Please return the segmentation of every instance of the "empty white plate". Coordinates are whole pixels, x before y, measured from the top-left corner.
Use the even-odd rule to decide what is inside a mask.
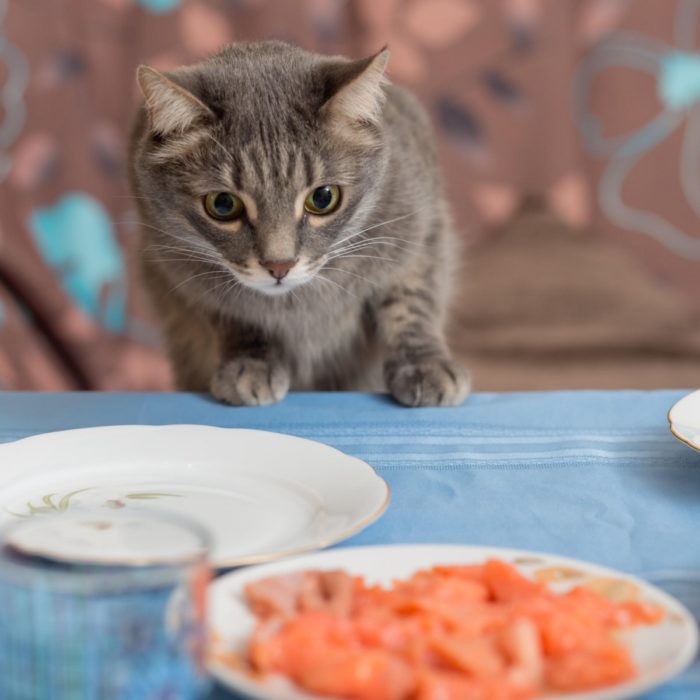
[[[63,513],[98,515],[101,522],[109,521],[110,514],[157,509],[180,514],[202,525],[212,537],[212,565],[221,568],[263,561],[328,546],[354,534],[380,516],[389,502],[388,486],[368,464],[321,443],[276,433],[192,425],[164,426],[113,426],[47,433],[0,446],[0,528],[18,518],[36,518]],[[107,528],[93,528],[91,536],[100,539],[93,547],[96,559],[103,550],[105,561],[112,559]],[[56,533],[47,555],[70,557],[70,544]]]
[[[443,545],[397,545],[336,549],[249,568],[224,575],[210,585],[209,618],[215,644],[212,659],[231,651],[243,653],[256,621],[246,605],[243,590],[246,584],[263,577],[308,569],[330,570],[339,568],[365,577],[368,583],[390,584],[394,578],[406,578],[418,570],[440,564],[479,564],[491,557],[514,563],[525,575],[549,581],[554,590],[562,592],[576,585],[588,585],[617,599],[632,598],[646,600],[660,605],[666,612],[665,619],[654,625],[642,626],[623,633],[623,640],[630,650],[638,668],[638,677],[630,682],[590,692],[546,696],[548,700],[626,700],[640,695],[680,672],[690,663],[697,649],[698,635],[694,619],[683,605],[656,587],[622,573],[577,560],[544,554],[497,548]],[[319,700],[321,696],[313,696],[299,691],[284,679],[276,677],[265,679],[256,678],[213,660],[209,666],[213,675],[227,687],[257,700]]]

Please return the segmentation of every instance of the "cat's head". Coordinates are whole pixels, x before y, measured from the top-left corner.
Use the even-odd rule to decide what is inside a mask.
[[[384,163],[382,114],[387,50],[358,61],[315,55],[279,41],[254,44],[233,44],[207,61],[165,75],[142,65],[137,78],[145,99],[140,138],[134,152],[132,168],[141,207],[147,211],[151,222],[202,257],[217,255],[241,284],[267,295],[281,294],[310,281],[346,238],[360,233],[377,198]]]

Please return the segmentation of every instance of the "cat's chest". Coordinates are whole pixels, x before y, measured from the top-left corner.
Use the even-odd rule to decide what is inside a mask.
[[[310,307],[302,305],[294,305],[284,310],[276,309],[265,317],[264,322],[271,334],[283,338],[290,344],[313,346],[308,352],[313,352],[313,347],[318,348],[318,352],[322,353],[324,348],[340,343],[346,342],[348,338],[360,332],[362,325],[362,307],[359,303],[355,305],[337,305],[330,303],[317,303]]]
[[[279,344],[286,355],[294,357],[301,367],[306,364],[312,365],[322,359],[330,360],[334,358],[338,360],[361,339],[366,343],[370,324],[370,303],[354,298],[351,303],[330,297],[308,300],[302,297],[286,303],[267,304],[263,303],[252,304],[239,307],[238,312],[239,317],[264,331],[265,335]]]

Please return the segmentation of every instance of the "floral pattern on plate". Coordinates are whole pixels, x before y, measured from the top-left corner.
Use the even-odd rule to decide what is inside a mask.
[[[9,514],[19,518],[25,518],[48,513],[55,514],[67,511],[72,503],[72,499],[78,494],[88,492],[91,488],[84,488],[69,492],[60,497],[58,501],[53,500],[59,496],[55,493],[43,495],[40,501],[42,505],[35,505],[31,499],[26,502],[26,513],[19,513],[6,509]],[[103,503],[103,507],[114,509],[121,509],[127,506],[126,500],[153,500],[167,497],[178,498],[183,494],[144,492],[125,493],[117,498],[106,499]]]

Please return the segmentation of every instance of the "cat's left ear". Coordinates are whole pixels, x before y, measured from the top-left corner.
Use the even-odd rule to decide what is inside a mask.
[[[160,135],[181,134],[187,131],[197,123],[214,117],[213,112],[200,99],[178,84],[155,69],[145,65],[140,65],[137,70],[137,80],[144,97],[147,110],[153,130]]]
[[[379,121],[385,96],[383,87],[386,82],[385,71],[389,57],[389,47],[385,47],[373,56],[355,61],[333,61],[323,67],[323,81],[324,89],[323,96],[322,115],[351,122],[375,123]]]

